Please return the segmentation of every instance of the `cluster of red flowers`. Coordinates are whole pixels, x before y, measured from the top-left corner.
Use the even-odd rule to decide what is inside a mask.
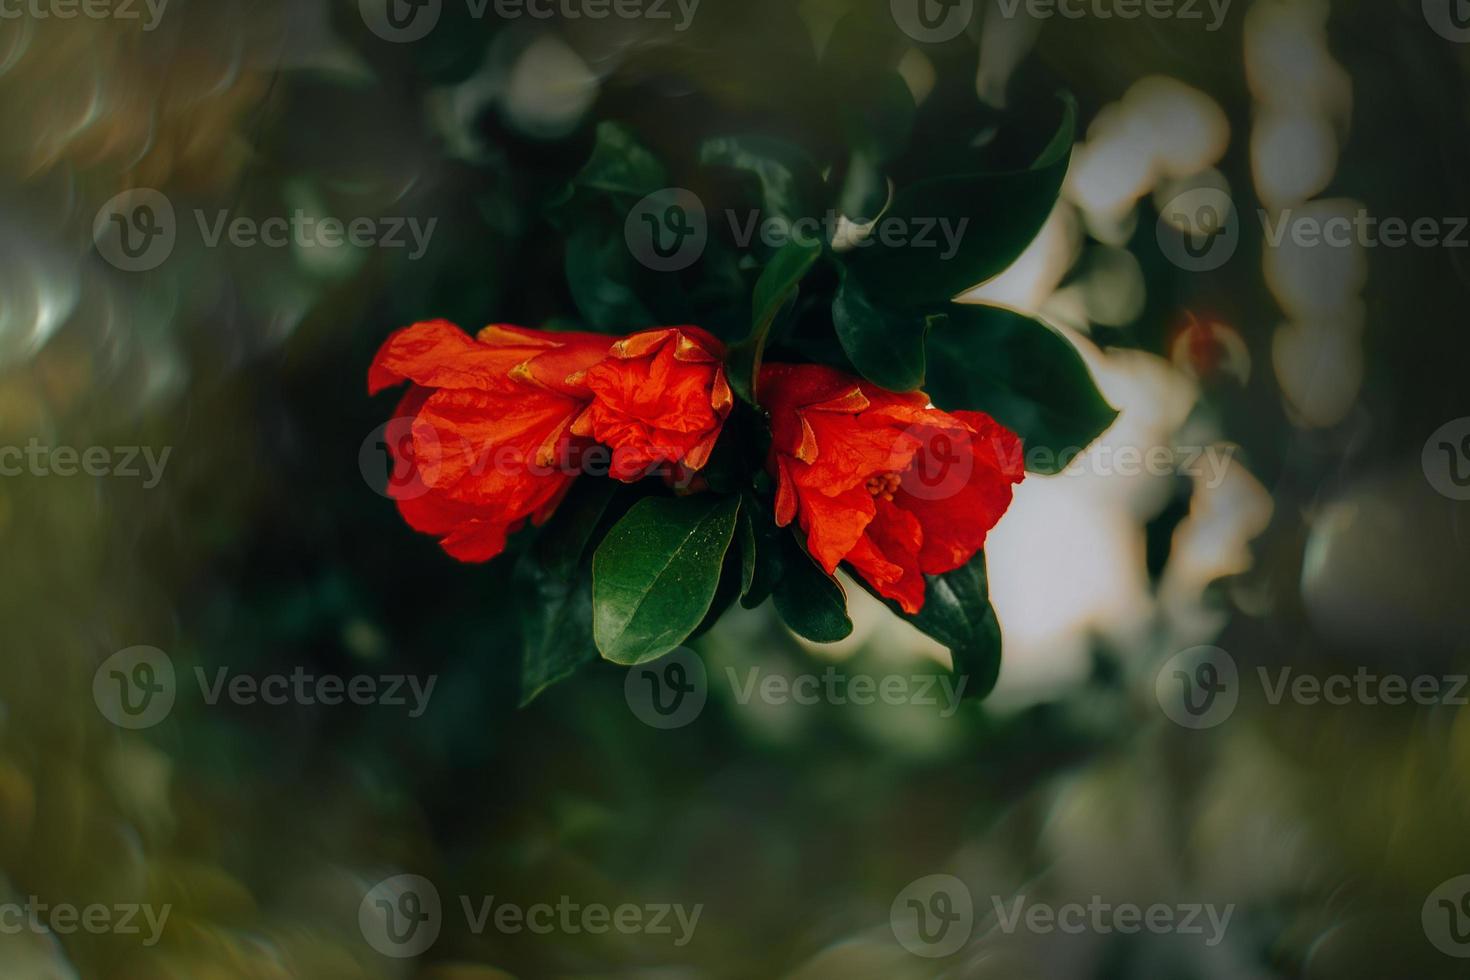
[[[396,414],[408,426],[401,439],[389,440],[397,474],[389,489],[410,526],[438,537],[448,554],[465,561],[486,561],[505,550],[507,536],[527,522],[546,522],[581,470],[556,462],[579,458],[591,447],[607,447],[609,477],[630,483],[659,472],[671,479],[691,476],[705,466],[734,402],[723,368],[724,347],[715,337],[692,325],[654,329],[622,337],[491,325],[473,338],[447,321],[430,321],[401,329],[384,342],[369,371],[369,393],[406,381],[412,383]],[[1013,484],[1022,480],[1020,439],[983,413],[938,411],[922,392],[894,394],[827,366],[765,364],[758,379],[759,400],[771,417],[772,442],[767,467],[777,481],[776,520],[781,527],[797,521],[812,557],[830,574],[844,560],[880,594],[913,614],[924,604],[924,575],[950,571],[968,562],[1010,503]],[[485,466],[491,457],[511,465]]]

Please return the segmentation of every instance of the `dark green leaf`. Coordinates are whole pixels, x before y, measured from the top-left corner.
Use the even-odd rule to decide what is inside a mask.
[[[588,327],[597,330],[622,332],[655,324],[655,319],[638,297],[635,285],[640,272],[621,235],[598,222],[589,222],[576,228],[567,236],[565,264],[567,280],[574,300]]]
[[[706,141],[700,147],[700,160],[702,164],[746,172],[754,176],[760,187],[762,212],[758,219],[777,218],[789,220],[816,214],[822,205],[822,182],[814,164],[799,147],[772,138],[756,136],[717,137]]]
[[[775,526],[772,516],[754,494],[746,493],[743,498],[741,513],[743,518],[748,518],[754,557],[753,573],[740,601],[745,608],[754,609],[769,598],[783,571],[784,553],[789,533]]]
[[[918,614],[904,614],[893,601],[882,599],[889,608],[923,632],[948,647],[951,651],[954,673],[963,683],[963,698],[981,698],[993,689],[999,672],[1002,644],[998,623],[989,599],[984,552],[979,552],[966,565],[945,574],[926,576],[926,595],[924,604]]]
[[[1021,436],[1025,445],[1027,467],[1039,473],[1056,473],[1112,423],[1118,413],[1102,398],[1078,352],[1066,339],[1041,322],[1003,308],[952,303],[930,333],[926,390],[937,407],[948,410],[975,410],[985,412]]]
[[[630,129],[619,123],[604,121],[597,126],[595,145],[588,161],[563,191],[559,198],[549,205],[555,214],[574,216],[575,207],[590,199],[607,198],[615,211],[624,212],[642,198],[668,185],[668,173],[653,154],[640,144]]]
[[[756,571],[756,553],[757,545],[749,507],[742,505],[739,514],[737,527],[741,561],[740,596],[748,594],[754,582]]]
[[[519,596],[518,609],[522,630],[522,651],[520,681],[522,706],[530,702],[544,689],[572,673],[577,667],[597,656],[592,633],[591,572],[582,558],[618,486],[609,480],[578,480],[552,520],[516,565],[514,576]]]
[[[680,498],[643,498],[610,530],[595,553],[593,564],[593,633],[602,657],[626,666],[649,661],[677,647],[697,627],[709,609],[719,583],[722,564],[733,535],[740,498],[703,495]]]
[[[727,369],[731,386],[738,396],[755,405],[755,382],[764,354],[764,347],[771,329],[783,307],[795,297],[800,282],[821,254],[821,246],[814,242],[794,239],[782,247],[763,270],[754,290],[751,333],[732,349],[727,360]]]
[[[835,331],[847,356],[863,376],[876,384],[894,391],[912,391],[922,386],[925,379],[925,341],[929,318],[920,312],[882,309],[869,301],[858,278],[846,273],[831,310]]]
[[[824,572],[796,541],[794,535],[785,532],[783,572],[773,591],[774,604],[783,621],[797,634],[814,642],[836,642],[850,635],[853,627],[846,610],[846,595],[840,583]]]
[[[874,156],[864,152],[853,152],[844,177],[838,205],[841,212],[856,224],[866,224],[878,217],[888,202],[889,184]]]
[[[1061,127],[1031,169],[998,173],[964,173],[930,178],[902,187],[862,248],[853,253],[850,263],[874,301],[893,306],[919,306],[947,300],[999,274],[1012,263],[1036,237],[1055,205],[1067,169],[1075,127],[1075,105],[1068,99]]]

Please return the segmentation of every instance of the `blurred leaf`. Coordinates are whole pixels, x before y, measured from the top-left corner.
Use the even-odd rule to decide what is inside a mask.
[[[916,106],[908,86],[896,71],[890,71],[864,79],[858,90],[845,93],[842,103],[844,118],[851,146],[878,162],[885,162],[902,154],[908,148],[915,121]]]
[[[889,184],[873,154],[857,151],[851,155],[844,177],[838,205],[839,211],[857,224],[866,224],[878,217],[888,202]]]
[[[800,282],[820,256],[823,249],[816,242],[793,240],[782,247],[763,270],[754,290],[751,332],[744,341],[732,348],[727,359],[727,369],[732,389],[746,401],[755,404],[755,383],[764,353],[764,347],[772,326],[784,306],[795,296]]]
[[[591,569],[582,557],[618,488],[613,481],[585,479],[576,482],[554,517],[516,564],[514,579],[519,595],[517,609],[522,629],[521,685],[520,703],[523,707],[549,686],[573,673],[580,665],[595,658],[592,625]]]
[[[774,589],[773,596],[776,609],[787,626],[799,635],[814,642],[836,642],[851,634],[853,626],[847,612],[846,594],[839,582],[823,570],[800,545],[792,533],[784,533],[783,572]]]
[[[1001,659],[1002,640],[997,620],[989,600],[984,551],[977,553],[966,565],[942,575],[926,575],[926,595],[924,605],[917,614],[907,615],[891,600],[878,596],[890,609],[929,636],[947,646],[952,654],[954,675],[964,679],[963,698],[981,698],[992,690],[998,677]],[[878,594],[864,583],[868,591]]]
[[[1028,463],[1042,473],[1058,472],[1073,455],[1090,444],[1115,419],[1117,412],[1103,399],[1078,351],[1063,337],[1040,321],[1003,308],[952,303],[929,335],[929,375],[925,387],[935,405],[946,410],[982,410],[1022,437]],[[1037,449],[1049,449],[1053,463],[1038,458]]]
[[[739,497],[702,495],[680,498],[646,498],[640,501],[606,534],[593,559],[593,630],[597,646],[604,658],[627,666],[652,660],[679,645],[699,625],[715,596],[725,555],[733,536]]]
[[[889,390],[904,392],[919,389],[925,381],[925,338],[930,320],[923,312],[882,310],[869,300],[856,276],[845,274],[832,308],[833,324],[844,351],[852,363],[865,378]]]
[[[1030,169],[998,173],[967,173],[928,178],[900,188],[867,246],[852,254],[851,269],[861,275],[872,300],[891,306],[918,306],[947,300],[995,276],[1012,264],[1035,238],[1055,205],[1068,165],[1075,126],[1075,104],[1068,99],[1061,125],[1036,163]],[[895,228],[902,233],[902,243],[885,244],[883,228]]]
[[[700,148],[700,162],[706,165],[723,167],[752,174],[760,185],[761,194],[762,220],[773,217],[789,220],[817,214],[823,206],[823,184],[815,165],[800,147],[775,139],[759,136],[730,136],[707,139]]]
[[[654,155],[643,146],[627,126],[604,120],[597,127],[595,144],[588,161],[551,205],[557,214],[566,215],[577,207],[586,205],[590,199],[607,198],[613,210],[624,213],[644,197],[665,187],[668,182],[667,171]]]
[[[756,608],[770,596],[783,571],[783,555],[789,533],[775,526],[771,514],[754,494],[746,493],[742,499],[741,518],[746,521],[754,560],[750,578],[740,601],[746,609]]]
[[[655,325],[657,321],[640,300],[634,285],[640,272],[624,241],[622,234],[597,223],[587,223],[573,230],[566,239],[565,273],[574,301],[588,328],[608,332],[624,332]]]

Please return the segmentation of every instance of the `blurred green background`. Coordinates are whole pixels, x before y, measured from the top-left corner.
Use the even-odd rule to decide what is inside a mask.
[[[416,320],[576,324],[580,312],[545,205],[587,160],[599,120],[620,120],[674,162],[706,135],[759,132],[817,151],[839,141],[850,74],[820,53],[844,16],[891,34],[904,2],[711,0],[669,18],[503,17],[457,0],[391,11],[380,2],[172,0],[159,13],[59,16],[57,4],[5,8],[0,48],[0,446],[138,451],[139,475],[23,471],[0,477],[0,905],[168,906],[161,935],[0,928],[0,976],[137,980],[569,977],[1361,978],[1463,976],[1470,944],[1437,928],[1443,894],[1453,923],[1470,868],[1470,715],[1458,704],[1274,703],[1259,674],[1437,677],[1445,694],[1470,666],[1463,618],[1470,584],[1470,507],[1435,465],[1438,441],[1470,434],[1464,247],[1272,247],[1259,212],[1431,217],[1448,229],[1467,213],[1469,53],[1449,2],[1237,0],[1199,18],[1007,15],[1008,1],[961,3],[962,29],[942,42],[907,38],[898,70],[922,114],[914,146],[983,145],[993,120],[1070,90],[1080,105],[1079,141],[1058,209],[1023,260],[972,295],[1042,315],[1075,342],[1120,418],[1074,472],[1027,479],[988,547],[993,596],[1007,643],[999,690],[982,705],[770,704],[732,682],[751,675],[942,673],[943,651],[853,590],[855,635],[832,648],[797,642],[767,609],[734,612],[693,645],[707,666],[707,704],[680,728],[646,725],[623,669],[597,662],[518,709],[519,622],[510,561],[461,566],[404,525],[376,482],[391,399],[365,396],[366,364],[389,331]],[[428,706],[208,703],[194,673],[435,678]],[[1030,902],[1233,906],[1222,942],[1176,932],[1006,930],[997,910],[1024,894]],[[209,245],[194,213],[265,219],[296,213],[434,225],[421,256],[411,247]],[[693,935],[478,928],[460,905],[499,902],[702,906]],[[178,674],[173,710],[144,729],[113,724],[105,707],[109,657],[140,645],[164,652]],[[1238,671],[1239,705],[1198,730],[1170,720],[1170,659],[1204,644],[1224,650]],[[444,905],[437,940],[418,957],[385,955],[370,914],[382,883],[408,873],[432,881]],[[130,272],[104,243],[110,201],[140,187],[159,191],[177,214],[177,241],[160,265]],[[1202,271],[1171,262],[1171,203],[1204,187],[1229,194],[1240,236],[1227,262]],[[906,888],[935,874],[955,877],[974,902],[955,949],[939,956],[903,930]],[[1118,448],[1216,451],[1222,470],[1120,473]],[[426,10],[437,13],[425,35],[406,41],[393,25]]]

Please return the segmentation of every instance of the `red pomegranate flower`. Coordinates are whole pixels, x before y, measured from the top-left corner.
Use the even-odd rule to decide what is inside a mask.
[[[604,357],[614,338],[586,333],[556,333],[503,325],[488,326],[473,339],[452,323],[440,320],[415,324],[392,334],[376,355],[368,375],[369,394],[408,380],[413,385],[398,407],[399,429],[388,433],[396,470],[388,488],[409,526],[439,537],[444,551],[463,561],[486,561],[504,551],[507,535],[529,519],[539,525],[550,515],[575,478],[576,466],[568,464],[578,449],[569,428],[593,396],[580,379],[589,367]]]
[[[939,574],[960,567],[982,548],[987,534],[1011,504],[1012,486],[1023,478],[1021,440],[983,412],[944,412],[931,407],[924,393],[894,394],[827,366],[767,364],[759,375],[759,396],[771,415],[773,442],[768,467],[777,479],[776,520],[783,527],[797,518],[812,556],[830,573],[845,560],[880,594],[897,602],[910,615],[921,610],[925,597],[925,574]]]
[[[734,401],[721,363],[725,350],[718,340],[697,326],[662,328],[636,334],[613,343],[608,357],[586,371],[585,382],[594,399],[572,427],[573,434],[591,437],[612,448],[611,476],[626,482],[636,482],[661,464],[673,464],[685,471],[697,471],[705,465]]]

